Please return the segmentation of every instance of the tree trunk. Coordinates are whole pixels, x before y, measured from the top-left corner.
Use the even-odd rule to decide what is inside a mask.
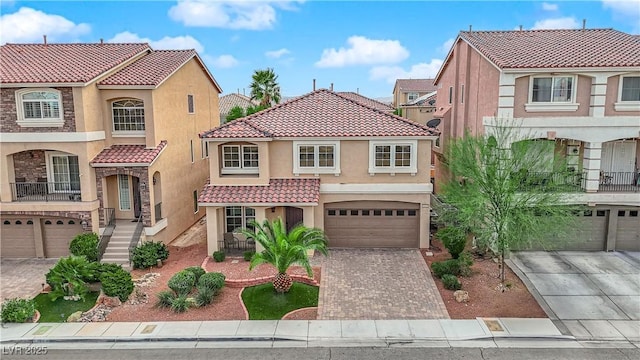
[[[293,282],[291,278],[288,274],[284,273],[278,273],[278,274],[274,280],[273,283],[274,288],[276,292],[281,293],[285,293],[289,291],[291,287]]]

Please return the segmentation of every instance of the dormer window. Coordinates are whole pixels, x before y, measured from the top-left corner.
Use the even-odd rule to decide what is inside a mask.
[[[531,78],[529,96],[529,103],[525,105],[526,111],[534,112],[537,111],[576,111],[579,104],[575,103],[575,98],[576,80],[575,76],[570,76],[563,75],[561,76],[536,76]]]
[[[259,170],[259,159],[258,146],[254,145],[224,145],[222,148],[222,165],[221,174],[258,174]]]
[[[60,91],[52,89],[24,89],[16,92],[17,110],[17,124],[23,127],[62,127],[64,123],[61,96]]]
[[[137,136],[144,135],[145,125],[145,120],[144,105],[143,101],[136,99],[123,99],[125,100],[114,101],[112,104],[113,126],[113,132],[118,135],[132,135]]]
[[[640,75],[636,75],[632,76],[621,76],[620,82],[618,100],[614,105],[616,111],[640,111]]]

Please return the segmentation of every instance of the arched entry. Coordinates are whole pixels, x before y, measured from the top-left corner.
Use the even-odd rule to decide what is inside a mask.
[[[160,173],[156,171],[152,177],[152,181],[154,201],[154,212],[155,220],[157,221],[162,219],[162,182]]]

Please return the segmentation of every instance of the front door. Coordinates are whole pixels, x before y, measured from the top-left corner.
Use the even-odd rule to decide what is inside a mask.
[[[294,227],[299,224],[303,224],[303,209],[294,207],[286,207],[285,215],[285,219],[287,231],[288,232]]]
[[[134,212],[134,216],[137,220],[141,215],[141,202],[140,187],[139,178],[134,176],[132,178],[132,186],[134,193],[133,192]]]

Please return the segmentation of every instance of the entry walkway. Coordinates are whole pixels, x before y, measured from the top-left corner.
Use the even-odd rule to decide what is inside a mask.
[[[329,258],[325,259],[322,271],[319,301],[318,320],[388,319],[448,319],[449,315],[428,268],[418,250],[406,249],[331,249]]]

